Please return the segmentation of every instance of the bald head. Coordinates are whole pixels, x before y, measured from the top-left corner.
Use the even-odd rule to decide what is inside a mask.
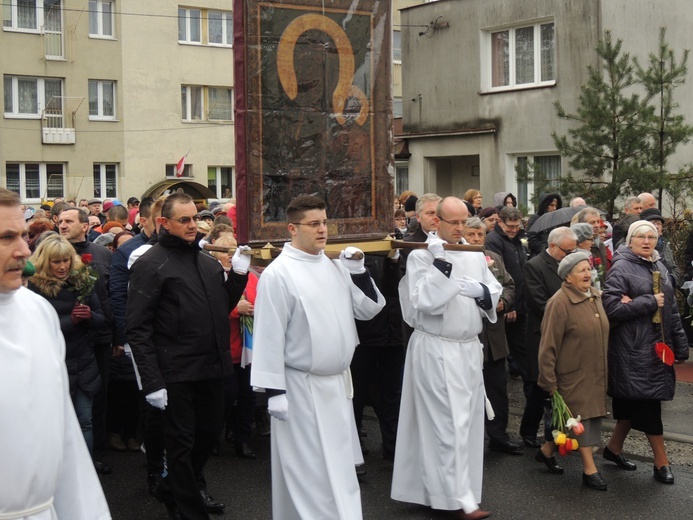
[[[454,197],[446,197],[439,202],[436,213],[439,220],[438,236],[449,243],[456,243],[460,242],[464,230],[465,222],[469,216],[469,212],[465,203],[461,199]]]
[[[638,197],[641,201],[643,210],[656,207],[656,200],[654,196],[650,193],[645,192],[638,195]]]

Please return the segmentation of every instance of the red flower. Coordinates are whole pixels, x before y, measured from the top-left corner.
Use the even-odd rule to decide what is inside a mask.
[[[92,254],[85,253],[81,255],[81,259],[82,263],[86,264],[90,264],[92,262],[93,258]]]
[[[601,265],[601,258],[599,257],[595,257],[593,261],[594,261],[594,267],[595,265],[597,267]]]

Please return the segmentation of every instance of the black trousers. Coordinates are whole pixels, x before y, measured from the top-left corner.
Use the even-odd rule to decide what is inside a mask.
[[[94,344],[95,355],[102,383],[100,388],[94,396],[92,408],[92,413],[95,459],[100,460],[103,456],[106,447],[107,429],[107,409],[110,366],[110,362],[112,355],[112,348],[111,343]]]
[[[544,416],[545,401],[550,397],[548,393],[533,382],[527,398],[525,407],[520,426],[520,435],[524,437],[526,436],[535,437],[539,428],[541,421]]]
[[[120,434],[125,442],[129,439],[135,439],[137,435],[137,429],[139,418],[140,393],[135,380],[110,380],[108,390],[108,399],[109,405],[107,409],[108,432]]]
[[[146,400],[143,393],[140,392],[141,396],[140,403],[140,413],[143,426],[143,440],[146,449],[147,469],[148,476],[156,474],[161,475],[164,469],[164,455],[165,451],[164,440],[163,411],[151,406]]]
[[[506,336],[510,353],[520,371],[524,383],[527,384],[528,380],[527,369],[526,371],[527,363],[526,334],[526,316],[522,315],[518,315],[515,322],[506,322],[505,326]]]
[[[486,432],[490,441],[500,442],[504,442],[508,440],[507,430],[509,411],[509,405],[507,389],[506,358],[504,357],[497,360],[490,360],[483,363],[483,376],[486,395],[490,402],[493,408],[495,416],[494,420],[488,420],[485,414],[485,422]]]
[[[189,520],[208,520],[209,516],[199,491],[199,480],[205,465],[216,443],[223,424],[224,407],[223,394],[223,378],[167,384],[168,404],[163,414],[164,420],[164,435],[167,457],[168,475],[162,482],[160,492],[164,497],[170,492],[181,512],[181,518]]]
[[[354,389],[353,407],[357,428],[361,428],[364,408],[367,404],[371,403],[379,420],[383,449],[383,455],[387,457],[394,456],[401,395],[405,351],[402,346],[390,347],[368,347],[358,346],[355,351],[351,366],[351,370]],[[373,386],[375,391],[370,391]]]
[[[226,428],[226,433],[227,437],[233,430],[233,438],[235,443],[247,443],[250,439],[252,432],[252,425],[255,415],[256,395],[252,388],[250,381],[251,369],[249,365],[244,368],[242,368],[240,363],[234,363],[234,369],[235,377],[226,377],[224,381]]]

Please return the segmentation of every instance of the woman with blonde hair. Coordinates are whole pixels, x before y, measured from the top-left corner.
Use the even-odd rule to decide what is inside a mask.
[[[482,209],[482,195],[480,191],[475,189],[468,189],[463,196],[463,200],[468,203],[472,205],[474,211],[472,215],[470,211],[470,216],[474,216],[479,214]]]
[[[68,240],[56,233],[46,237],[40,242],[30,260],[34,264],[36,272],[29,280],[28,288],[44,297],[55,309],[58,315],[66,346],[65,361],[69,377],[70,393],[77,417],[90,453],[93,454],[92,410],[93,398],[100,387],[101,383],[90,332],[103,324],[105,320],[98,299],[93,290],[94,284],[87,280],[87,274],[83,267],[83,263]],[[91,260],[84,254],[86,263]]]

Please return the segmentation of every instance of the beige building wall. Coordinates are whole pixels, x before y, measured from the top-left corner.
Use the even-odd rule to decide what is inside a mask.
[[[114,14],[113,37],[90,37],[88,1],[62,0],[62,21],[64,56],[59,59],[46,58],[47,39],[40,29],[28,31],[5,26],[0,32],[0,68],[4,77],[63,78],[64,127],[74,129],[74,144],[43,144],[42,139],[42,120],[38,117],[9,117],[5,113],[0,120],[0,185],[7,186],[6,163],[59,163],[64,165],[64,196],[77,199],[94,197],[94,164],[117,165],[117,197],[141,196],[149,187],[166,179],[166,165],[173,165],[189,150],[187,164],[191,165],[192,179],[206,186],[208,166],[233,167],[235,161],[233,121],[206,121],[184,122],[181,115],[181,85],[233,88],[233,48],[206,45],[204,41],[207,31],[203,12],[201,45],[183,44],[178,41],[178,3],[162,0],[139,1],[119,0],[112,2]],[[89,120],[89,80],[115,81],[115,119],[106,121]],[[231,11],[229,0],[197,0],[186,7],[205,10]],[[41,198],[45,198],[45,184],[41,190]],[[5,8],[3,18],[10,16]],[[31,203],[40,202],[32,197]]]

